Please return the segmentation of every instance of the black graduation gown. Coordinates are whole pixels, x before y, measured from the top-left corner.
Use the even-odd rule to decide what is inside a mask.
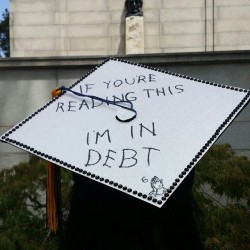
[[[63,234],[60,246],[60,250],[82,249],[87,250],[91,249],[96,250],[102,249],[131,250],[163,249],[176,250],[196,250],[201,249],[199,236],[196,230],[190,198],[194,175],[194,169],[185,179],[164,205],[161,209],[124,193],[74,173],[74,181],[72,201],[65,233]]]

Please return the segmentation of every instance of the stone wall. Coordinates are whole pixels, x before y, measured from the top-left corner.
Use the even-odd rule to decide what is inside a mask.
[[[32,58],[12,58],[0,59],[0,134],[2,134],[42,106],[51,98],[51,90],[57,85],[62,85],[67,86],[71,85],[97,65],[104,61],[106,57],[95,57],[90,57]],[[167,54],[151,54],[136,56],[119,56],[123,59],[171,71],[214,82],[250,89],[249,79],[250,79],[250,51],[243,51],[241,52],[223,52],[189,53]],[[223,143],[230,143],[237,153],[250,157],[250,106],[249,104],[223,134],[220,138],[218,142]],[[23,151],[9,145],[0,142],[0,169],[13,166],[21,161],[26,161],[29,155]]]
[[[11,34],[11,57],[38,56],[65,56],[98,55],[125,55],[125,0],[10,0]],[[143,0],[144,24],[144,35],[145,53],[187,52],[204,51],[241,50],[250,49],[250,0],[244,0],[165,0]]]

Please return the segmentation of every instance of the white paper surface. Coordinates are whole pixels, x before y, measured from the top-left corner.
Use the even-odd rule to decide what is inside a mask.
[[[7,142],[53,162],[61,166],[127,193],[152,204],[161,207],[203,155],[221,134],[249,100],[249,91],[241,89],[205,82],[201,82],[196,79],[189,79],[158,70],[113,59],[110,59],[79,81],[72,89],[77,92],[96,96],[113,101],[128,100],[132,102],[134,108],[137,112],[137,117],[130,122],[124,123],[117,121],[116,116],[127,116],[126,111],[121,108],[88,98],[83,98],[67,92],[44,107],[10,131],[1,137],[1,140]]]

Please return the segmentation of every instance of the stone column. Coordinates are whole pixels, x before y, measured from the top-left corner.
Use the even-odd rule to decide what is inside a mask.
[[[125,38],[126,50],[126,54],[143,54],[144,52],[144,23],[143,16],[141,8],[142,8],[142,0],[126,0],[125,4],[127,9],[126,22],[125,21],[126,29]]]

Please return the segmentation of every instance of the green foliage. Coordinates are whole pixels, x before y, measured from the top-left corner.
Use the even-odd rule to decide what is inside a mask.
[[[205,249],[206,250],[245,250],[250,249],[250,234],[249,230],[250,220],[249,207],[250,201],[250,161],[245,157],[240,157],[236,156],[229,145],[216,145],[211,148],[197,165],[195,180],[193,191],[194,197],[194,206],[195,216]],[[46,169],[46,161],[40,159],[36,157],[32,156],[29,162],[20,164],[10,169],[6,169],[0,172],[0,250],[29,249],[52,250],[57,248],[57,243],[58,239],[49,235],[48,230],[45,226],[46,218],[45,200],[47,172]],[[70,171],[62,170],[61,174],[62,178],[62,193],[64,221],[66,220],[69,209],[70,195],[72,183],[72,177]],[[216,195],[217,194],[230,198],[223,205]],[[208,193],[204,186],[209,186],[213,193]]]
[[[214,145],[207,153],[200,162],[196,165],[196,174],[194,188],[195,205],[197,223],[203,239],[205,250],[245,250],[250,249],[250,216],[249,212],[250,198],[250,161],[245,157],[237,157],[229,145]],[[214,195],[209,195],[204,187],[204,183],[212,189]],[[224,195],[220,197],[224,200],[224,206],[218,198],[214,198],[216,194]]]
[[[196,168],[196,172],[198,173],[196,177],[196,184],[200,186],[202,183],[206,182],[210,184],[214,192],[221,195],[226,194],[229,198],[238,200],[242,198],[246,198],[249,203],[250,197],[250,161],[245,157],[237,157],[231,148],[227,143],[226,145],[217,145],[212,148],[203,158],[199,163]]]
[[[0,250],[29,249],[56,249],[56,238],[47,237],[49,232],[45,226],[46,218],[46,197],[47,173],[46,162],[36,157],[32,156],[29,162],[20,164],[12,168],[1,171],[0,176],[0,180],[1,184],[0,189]],[[71,174],[65,170],[61,172],[62,178],[62,195],[64,211],[64,217],[66,217],[69,206],[69,197],[71,188]]]
[[[10,49],[9,32],[9,13],[7,9],[6,8],[2,15],[2,21],[0,21],[0,50],[6,58],[10,56]],[[1,57],[1,53],[0,54],[0,58]]]

